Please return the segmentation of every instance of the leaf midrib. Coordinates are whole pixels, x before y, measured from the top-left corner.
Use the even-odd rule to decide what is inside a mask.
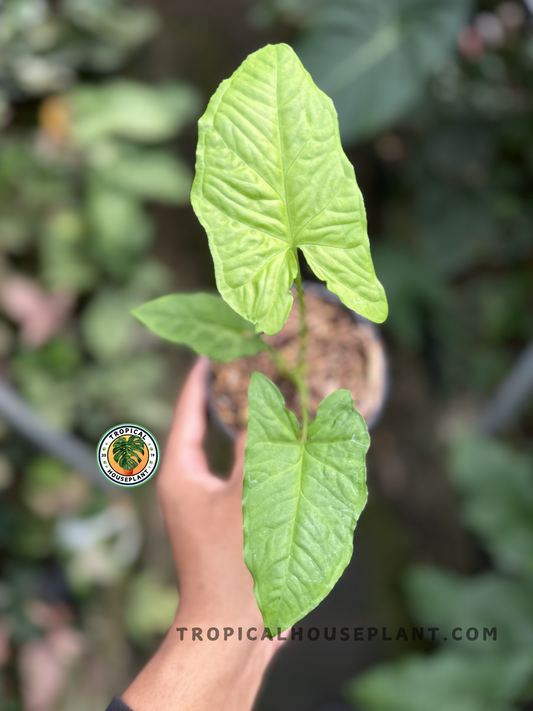
[[[314,509],[321,511],[320,507],[310,501],[303,491],[303,466],[304,458],[306,454],[320,465],[324,467],[324,462],[313,455],[308,449],[306,443],[296,442],[301,448],[301,454],[300,459],[295,466],[298,472],[298,492],[296,508],[292,521],[289,552],[287,559],[286,569],[283,577],[282,592],[286,591],[293,558],[292,553],[295,547],[294,542],[294,533],[301,503],[304,498]],[[345,473],[338,470],[334,467],[331,467],[338,475],[352,483],[350,478]],[[280,619],[280,610],[284,602],[284,595],[282,593],[281,599],[276,611],[277,618]],[[345,502],[334,495],[330,490],[326,488],[328,494],[344,505]],[[334,531],[331,532],[338,538]],[[319,484],[323,484],[318,479]]]
[[[291,568],[293,557],[292,552],[295,547],[294,540],[294,532],[302,500],[305,499],[313,509],[321,511],[320,507],[310,501],[303,491],[303,466],[304,458],[306,453],[313,459],[323,466],[325,464],[315,457],[307,450],[306,443],[296,442],[301,448],[301,454],[300,459],[296,466],[297,466],[299,474],[298,480],[299,488],[295,513],[293,517],[292,522],[289,551],[285,573],[283,579],[282,591],[287,590],[287,582]],[[277,617],[280,618],[280,610],[284,602],[284,595],[277,608]],[[330,490],[327,490],[328,494],[332,495]],[[342,475],[347,479],[346,475]],[[294,577],[298,577],[296,574]]]
[[[300,447],[300,458],[295,468],[297,468],[299,474],[298,479],[299,487],[296,508],[292,521],[289,552],[287,559],[286,567],[283,580],[281,600],[280,600],[276,610],[278,619],[280,618],[280,609],[284,601],[284,592],[287,588],[287,581],[292,559],[292,553],[294,546],[294,532],[299,509],[303,493],[302,489],[303,469],[303,462],[305,447],[304,443],[298,442],[296,442]]]
[[[298,257],[296,247],[294,243],[294,239],[287,196],[287,187],[286,174],[283,156],[283,152],[281,128],[280,117],[279,91],[279,56],[278,49],[276,49],[276,112],[278,127],[279,145],[282,174],[284,198],[284,206],[286,211],[287,221],[291,243],[290,248],[294,255],[296,260],[296,264],[298,265]]]

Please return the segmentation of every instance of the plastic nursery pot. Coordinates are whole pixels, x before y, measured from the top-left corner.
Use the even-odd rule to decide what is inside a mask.
[[[366,319],[345,307],[337,296],[327,290],[322,284],[308,282],[303,285],[308,329],[307,354],[310,419],[315,416],[317,407],[325,397],[336,390],[345,388],[351,391],[355,406],[364,418],[369,429],[376,424],[384,405],[388,388],[388,368],[383,342],[376,327]],[[263,353],[225,363],[211,361],[208,402],[210,413],[228,435],[233,438],[247,425],[248,402],[247,393],[251,375],[255,371],[262,372],[276,384],[285,398],[287,408],[300,417],[300,403],[295,387],[279,374],[269,354]],[[297,361],[299,346],[299,305],[296,297],[286,324],[279,333],[265,338],[291,365]]]

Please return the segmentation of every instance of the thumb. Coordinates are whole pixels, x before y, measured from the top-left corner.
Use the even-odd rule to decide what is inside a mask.
[[[167,447],[166,459],[176,465],[176,473],[192,470],[198,473],[210,471],[203,447],[203,440],[206,428],[206,380],[209,362],[206,357],[200,357],[193,367],[186,381],[176,407]]]

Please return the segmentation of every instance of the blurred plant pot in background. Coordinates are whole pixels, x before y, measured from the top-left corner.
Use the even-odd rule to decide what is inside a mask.
[[[310,397],[310,417],[314,418],[318,406],[325,397],[336,390],[347,388],[352,394],[354,404],[370,428],[377,422],[386,399],[388,384],[388,367],[383,343],[377,328],[370,322],[344,306],[337,297],[320,284],[309,282],[304,284],[308,331],[307,354],[307,375]],[[301,410],[296,387],[279,373],[267,351],[256,355],[238,359],[227,363],[211,362],[209,397],[209,410],[226,433],[232,438],[247,425],[248,401],[247,393],[251,375],[255,371],[262,372],[276,384],[284,396],[287,407],[299,417]],[[285,325],[279,333],[265,338],[283,357],[292,366],[298,358],[299,306],[296,297],[291,312]]]

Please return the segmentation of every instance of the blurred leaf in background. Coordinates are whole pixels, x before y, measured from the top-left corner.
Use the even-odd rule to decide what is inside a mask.
[[[531,672],[531,661],[520,655],[501,655],[473,657],[449,651],[441,651],[429,657],[413,656],[405,658],[393,666],[382,668],[377,667],[361,677],[347,691],[347,695],[368,711],[452,711],[511,711],[517,708],[512,702],[518,698],[527,687]]]
[[[372,252],[376,270],[393,305],[384,327],[396,342],[409,349],[419,349],[423,346],[424,332],[428,323],[438,328],[439,322],[447,317],[451,309],[452,296],[444,280],[428,261],[422,258],[416,252],[400,248],[392,243],[375,246]]]
[[[525,652],[533,649],[533,599],[530,588],[524,581],[505,577],[493,571],[470,577],[461,576],[442,569],[430,567],[419,567],[409,571],[404,582],[412,613],[421,624],[428,626],[435,625],[447,634],[457,627],[461,628],[459,635],[463,639],[453,640],[454,649],[467,654],[493,654],[496,648],[499,654]],[[483,629],[492,630],[495,626],[497,639],[483,639]],[[476,628],[479,635],[477,639],[467,639],[466,632],[471,627]]]
[[[200,114],[199,92],[183,82],[149,83],[111,76],[156,30],[160,22],[152,9],[130,0],[5,0],[0,11],[0,353],[2,373],[48,424],[78,434],[95,444],[106,428],[126,420],[163,430],[170,422],[173,403],[165,387],[169,364],[159,344],[129,314],[132,307],[166,292],[174,285],[170,268],[150,255],[155,231],[153,211],[146,204],[186,205],[193,175],[171,141]],[[177,602],[155,568],[146,584],[132,572],[144,544],[140,520],[146,501],[137,504],[97,492],[81,474],[50,457],[35,454],[13,431],[0,429],[0,646],[7,645],[8,666],[4,666],[0,648],[0,705],[8,711],[31,707],[51,711],[68,707],[70,676],[77,673],[72,665],[82,654],[103,681],[98,693],[104,700],[112,697],[117,669],[128,661],[122,652],[129,635],[142,643],[154,639],[173,616]],[[128,629],[123,604],[114,609],[118,590],[131,602],[134,618],[150,596],[157,596],[157,612]],[[56,632],[73,653],[60,669],[51,667]],[[107,664],[105,656],[112,645],[120,649],[119,659]],[[47,622],[62,609],[63,622],[52,629]],[[70,626],[75,617],[82,634]],[[112,637],[104,636],[99,618]]]
[[[133,640],[140,644],[152,641],[155,635],[164,634],[169,628],[174,618],[178,603],[178,596],[175,585],[165,584],[156,571],[145,569],[133,579],[129,590],[124,612],[127,630]]]
[[[426,708],[447,710],[452,708],[467,711],[517,709],[515,704],[533,699],[533,599],[531,581],[533,506],[533,459],[489,438],[472,437],[460,439],[452,448],[451,468],[453,479],[461,495],[463,520],[468,527],[478,535],[493,557],[498,569],[466,577],[435,567],[420,567],[409,570],[405,576],[407,600],[413,616],[419,624],[440,629],[440,649],[430,656],[408,656],[395,663],[373,669],[354,680],[346,690],[347,697],[369,711],[417,711]],[[452,639],[451,634],[457,627],[459,639]],[[484,636],[483,630],[491,630],[491,637]]]
[[[68,96],[68,109],[72,117],[72,129],[76,143],[83,146],[112,138],[120,138],[143,143],[155,143],[168,140],[178,133],[186,124],[197,116],[200,110],[198,93],[189,85],[173,83],[166,84],[155,87],[132,81],[121,79],[106,82],[96,86],[79,85]]]
[[[451,469],[453,481],[463,498],[463,522],[479,537],[501,571],[510,574],[533,577],[533,457],[516,453],[509,447],[499,442],[479,437],[460,440],[453,449]]]
[[[101,182],[103,189],[120,192],[137,200],[154,200],[171,204],[183,205],[188,201],[192,180],[192,174],[187,166],[163,150],[127,147],[119,145],[105,144],[92,149],[90,153],[90,162],[92,171],[96,179]]]
[[[154,34],[158,25],[158,18],[151,9],[144,7],[135,7],[132,3],[121,0],[66,0],[57,6],[42,0],[5,0],[2,9],[2,21],[0,27],[0,53],[2,57],[0,68],[0,84],[6,93],[17,98],[26,95],[43,95],[64,90],[76,80],[78,71],[86,68],[98,71],[116,70],[130,54]]]
[[[469,0],[449,0],[444,3],[439,0],[316,0],[277,0],[269,5],[257,8],[252,16],[259,21],[278,16],[285,21],[301,28],[294,47],[303,64],[319,87],[332,98],[338,112],[342,140],[350,142],[374,135],[404,116],[421,97],[427,81],[435,71],[440,68],[453,49],[458,31],[466,21],[472,5]]]

